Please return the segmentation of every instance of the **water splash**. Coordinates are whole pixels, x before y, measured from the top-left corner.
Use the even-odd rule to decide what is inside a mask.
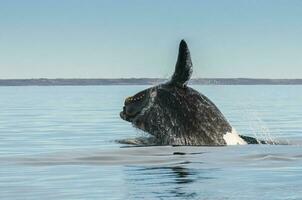
[[[279,143],[275,137],[273,137],[270,130],[266,125],[264,121],[260,115],[259,111],[249,108],[248,104],[245,104],[244,107],[242,105],[243,116],[245,121],[248,122],[248,126],[250,131],[256,139],[260,139],[265,141],[270,144],[274,145]]]

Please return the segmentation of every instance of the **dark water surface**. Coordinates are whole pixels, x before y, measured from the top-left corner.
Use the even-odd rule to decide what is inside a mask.
[[[135,129],[128,123],[118,117],[125,98],[148,86],[111,86],[31,87],[0,87],[0,199],[73,199],[230,199],[302,199],[302,86],[193,86],[213,100],[233,126],[242,134],[260,138],[286,142],[291,145],[259,145],[216,147],[130,147],[116,143],[115,140],[141,136],[141,132]]]

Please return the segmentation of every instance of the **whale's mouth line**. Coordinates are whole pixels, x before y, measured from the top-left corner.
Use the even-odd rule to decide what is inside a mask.
[[[131,115],[126,113],[125,108],[122,109],[124,110],[120,112],[120,117],[124,120],[129,122],[133,122],[133,120],[142,112],[136,112],[135,114]]]

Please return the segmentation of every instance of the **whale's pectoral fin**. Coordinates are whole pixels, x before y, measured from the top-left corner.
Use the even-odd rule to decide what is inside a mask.
[[[241,138],[247,142],[247,144],[268,144],[270,143],[262,140],[259,140],[255,138],[247,136],[239,135]]]
[[[192,63],[189,50],[187,45],[185,41],[183,40],[181,40],[179,47],[179,52],[177,62],[175,67],[175,71],[171,79],[168,83],[174,85],[178,86],[183,87],[186,85],[190,78],[192,73]]]

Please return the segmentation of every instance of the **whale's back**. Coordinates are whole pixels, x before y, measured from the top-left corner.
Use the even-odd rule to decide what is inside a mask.
[[[169,137],[170,143],[176,145],[179,143],[189,145],[225,145],[226,143],[222,136],[228,132],[232,132],[232,128],[221,112],[219,110],[212,101],[210,101],[207,97],[195,90],[189,87],[182,88],[176,87],[165,87],[158,90],[158,102],[155,103],[161,108],[165,108],[155,112],[162,112],[162,115],[169,115],[164,119],[170,119],[170,121],[165,121],[160,123],[172,126],[173,132],[173,138],[171,138],[171,134],[167,134]]]

